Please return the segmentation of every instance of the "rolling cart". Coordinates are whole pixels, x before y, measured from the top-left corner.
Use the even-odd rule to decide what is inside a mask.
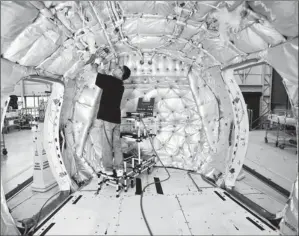
[[[288,116],[287,112],[284,112],[284,114],[272,114],[268,115],[269,125],[266,130],[264,141],[268,144],[270,138],[275,141],[275,146],[281,148],[279,149],[284,149],[288,146],[289,147],[296,148],[296,155],[297,153],[297,141],[296,127],[295,125],[296,123],[293,118]]]

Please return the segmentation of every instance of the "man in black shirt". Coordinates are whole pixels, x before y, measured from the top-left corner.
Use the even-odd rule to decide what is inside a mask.
[[[105,170],[104,172],[108,175],[113,175],[113,169],[116,169],[117,176],[123,176],[123,155],[121,149],[120,131],[121,115],[120,106],[122,98],[124,91],[123,81],[129,78],[131,73],[130,69],[126,66],[118,66],[112,71],[112,75],[104,74],[102,69],[99,73],[98,72],[95,84],[102,89],[102,92],[99,110],[97,115],[97,119],[101,121],[101,127],[102,153],[102,159]],[[114,157],[114,163],[112,162]]]

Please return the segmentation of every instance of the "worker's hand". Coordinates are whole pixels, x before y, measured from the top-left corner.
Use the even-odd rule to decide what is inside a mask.
[[[110,51],[108,50],[110,49],[105,48],[101,50],[98,50],[97,52],[97,56],[103,58],[107,58]]]
[[[98,64],[97,71],[97,72],[102,74],[106,74],[107,67],[108,66],[103,63],[105,62],[101,62],[99,66]]]

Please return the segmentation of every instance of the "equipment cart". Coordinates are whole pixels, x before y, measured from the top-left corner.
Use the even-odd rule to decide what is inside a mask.
[[[275,141],[275,146],[284,149],[287,147],[296,148],[296,155],[297,153],[297,137],[298,139],[296,132],[296,120],[291,114],[291,112],[284,111],[277,114],[271,114],[268,116],[269,124],[267,127],[265,135],[265,143],[268,143],[270,138],[271,139]]]

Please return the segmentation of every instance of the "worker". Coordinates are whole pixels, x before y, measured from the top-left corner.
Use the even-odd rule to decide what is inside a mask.
[[[120,131],[121,115],[120,106],[122,98],[124,92],[124,88],[123,81],[129,78],[131,73],[130,69],[126,66],[115,65],[112,71],[111,76],[105,73],[104,65],[102,64],[98,66],[97,75],[95,83],[98,87],[102,89],[102,92],[99,109],[97,116],[101,128],[102,152],[102,161],[104,169],[104,173],[110,176],[113,176],[113,170],[115,169],[117,177],[123,176],[123,156],[121,148]]]

